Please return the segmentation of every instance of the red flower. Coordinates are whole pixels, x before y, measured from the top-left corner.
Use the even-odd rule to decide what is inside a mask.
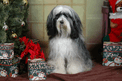
[[[22,59],[24,56],[24,52],[22,52],[20,56],[21,56]]]
[[[35,52],[33,50],[29,50],[30,55],[31,53],[30,58],[33,59],[34,59],[35,55]]]
[[[26,60],[25,62],[27,65],[28,61],[28,57],[26,57]]]
[[[28,42],[29,39],[25,37],[21,38],[19,38],[20,40],[20,42],[24,42],[24,43],[26,46],[25,50],[21,53],[21,58],[22,58],[29,53],[30,53],[30,59],[38,58],[42,58],[45,59],[43,51],[41,51],[41,48],[38,42],[36,45],[35,42],[34,44],[32,40],[31,40]],[[27,57],[26,60],[26,64],[28,60],[28,59]]]
[[[22,44],[23,41],[26,46],[28,43],[29,38],[25,38],[27,37],[25,36],[21,38],[19,38],[19,40]]]

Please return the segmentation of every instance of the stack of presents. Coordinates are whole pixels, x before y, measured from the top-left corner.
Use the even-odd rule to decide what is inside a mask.
[[[17,77],[18,73],[18,67],[20,60],[21,59],[17,56],[14,56],[14,43],[4,43],[2,44],[1,42],[0,47],[0,76],[3,77],[9,77],[7,76],[13,77]]]
[[[122,66],[122,0],[109,0],[109,4],[112,9],[113,13],[110,13],[109,20],[110,18],[110,24],[111,30],[109,34],[103,38],[103,65],[106,66]]]
[[[22,38],[20,38],[20,42],[24,42],[25,44],[25,50],[23,51],[22,52],[20,56],[18,56],[15,54],[14,53],[14,43],[0,43],[0,77],[12,77],[14,78],[18,76],[19,74],[20,69],[22,69],[22,66],[26,64],[19,63],[22,61],[25,55],[28,56],[27,59],[25,59],[27,63],[27,65],[26,63],[27,67],[25,66],[28,70],[28,72],[27,70],[28,74],[29,80],[44,80],[46,79],[46,75],[49,75],[54,69],[54,67],[52,66],[50,66],[46,63],[43,51],[39,50],[41,49],[39,43],[37,43],[37,42],[38,41],[34,39],[34,40],[29,40],[28,38],[24,37]],[[36,51],[33,51],[33,49],[36,49]],[[27,48],[29,48],[28,51],[27,53]],[[34,52],[39,52],[35,54],[34,53]],[[31,45],[32,46],[28,47],[27,46]],[[27,42],[28,40],[29,42]],[[36,41],[36,42],[35,42],[33,41]],[[26,44],[28,43],[28,45]],[[24,53],[24,56],[23,55]]]

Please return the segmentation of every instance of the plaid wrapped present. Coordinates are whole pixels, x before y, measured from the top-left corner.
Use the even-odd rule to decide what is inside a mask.
[[[48,75],[52,73],[55,68],[53,66],[47,65],[46,74]]]
[[[0,59],[10,59],[14,57],[14,43],[0,43]]]
[[[122,66],[122,42],[114,43],[116,42],[104,42],[103,47],[103,66]]]
[[[0,59],[0,77],[9,77],[7,76],[12,77],[17,77],[18,73],[18,67],[20,60],[20,58],[19,57],[15,57],[11,59],[5,59],[7,60],[3,59]]]
[[[46,78],[46,70],[47,66],[46,62],[42,59],[32,59],[34,60],[28,59],[28,72],[29,80],[45,80]]]

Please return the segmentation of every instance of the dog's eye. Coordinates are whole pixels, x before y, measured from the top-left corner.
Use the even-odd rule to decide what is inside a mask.
[[[55,19],[58,19],[60,17],[56,16]]]
[[[58,19],[60,16],[60,14],[57,14],[55,17],[55,19]]]
[[[68,17],[72,19],[71,15],[69,13],[65,14],[67,13],[62,14],[66,17]]]
[[[55,16],[58,17],[63,14],[60,13]]]
[[[66,17],[68,16],[66,14],[62,14]]]

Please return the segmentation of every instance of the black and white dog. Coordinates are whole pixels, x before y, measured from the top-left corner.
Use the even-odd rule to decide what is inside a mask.
[[[77,73],[91,70],[92,66],[92,63],[91,58],[88,51],[85,46],[81,28],[82,26],[79,16],[77,14],[71,7],[63,5],[58,5],[60,6],[56,6],[50,13],[47,19],[47,30],[49,38],[49,46],[50,52],[48,58],[48,64],[54,66],[55,70],[54,69],[53,73],[59,73],[64,74],[68,73],[69,74],[73,74]]]

